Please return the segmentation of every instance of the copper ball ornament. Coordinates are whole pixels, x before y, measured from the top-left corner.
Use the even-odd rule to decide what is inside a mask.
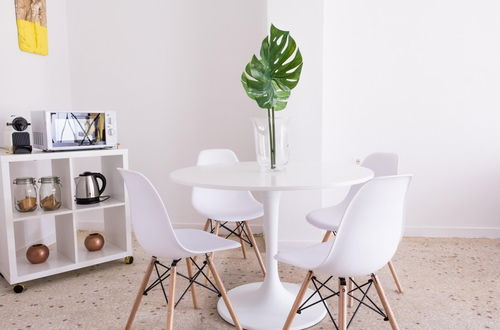
[[[105,243],[104,237],[101,234],[97,233],[92,233],[87,236],[84,242],[85,246],[86,247],[88,251],[97,251],[101,250]]]
[[[36,244],[29,247],[26,252],[26,257],[30,263],[35,264],[39,264],[44,262],[48,259],[49,255],[49,250],[47,246],[43,244]]]

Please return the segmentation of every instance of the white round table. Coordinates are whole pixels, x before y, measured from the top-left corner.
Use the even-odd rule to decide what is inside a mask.
[[[264,221],[264,235],[266,247],[265,260],[267,273],[263,282],[251,283],[236,287],[228,292],[230,298],[242,327],[246,329],[281,329],[288,315],[299,288],[301,284],[285,283],[280,281],[277,262],[274,258],[278,251],[278,234],[279,204],[281,191],[316,189],[353,185],[367,181],[373,177],[373,172],[369,169],[357,165],[347,166],[290,163],[284,171],[270,173],[261,171],[256,162],[241,162],[233,165],[194,166],[177,170],[171,173],[171,179],[175,182],[184,185],[218,189],[259,191],[263,191]],[[310,327],[323,319],[327,313],[322,304],[317,304],[299,313],[294,320],[293,329],[302,329]],[[219,313],[227,322],[232,323],[231,318],[223,301],[220,298],[217,308]]]

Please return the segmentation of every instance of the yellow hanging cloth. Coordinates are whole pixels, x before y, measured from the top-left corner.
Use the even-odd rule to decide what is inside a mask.
[[[16,14],[16,19],[18,31],[18,36],[19,48],[23,51],[29,52],[41,55],[48,55],[48,36],[47,25],[46,4],[46,0],[15,0]]]

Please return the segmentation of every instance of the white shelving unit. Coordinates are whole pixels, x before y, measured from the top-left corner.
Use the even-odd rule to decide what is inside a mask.
[[[109,149],[103,150],[60,152],[38,152],[24,155],[0,154],[0,207],[0,272],[9,283],[14,285],[31,280],[93,265],[132,256],[131,237],[131,226],[127,207],[125,186],[116,168],[128,168],[128,154],[126,149]],[[12,183],[20,169],[36,173],[39,167],[45,168],[43,176],[60,176],[62,185],[62,207],[54,211],[44,211],[40,208],[32,212],[22,213],[17,211],[14,206],[13,189]],[[17,223],[24,221],[43,221],[49,216],[54,217],[55,225],[56,243],[50,247],[50,255],[47,261],[41,264],[30,264],[25,256],[26,248],[16,250],[16,237]],[[73,179],[85,170],[99,171],[107,178],[107,184],[103,195],[111,195],[110,199],[100,203],[88,205],[77,205],[74,200],[75,185]],[[78,220],[90,216],[101,222],[106,245],[100,251],[90,252],[86,250],[83,240],[77,236]],[[129,262],[134,259],[128,258]]]

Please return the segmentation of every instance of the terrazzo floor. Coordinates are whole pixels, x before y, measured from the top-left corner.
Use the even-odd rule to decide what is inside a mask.
[[[404,238],[393,261],[398,271],[405,293],[398,295],[387,268],[383,269],[378,273],[401,329],[500,329],[500,239],[460,239]],[[134,263],[129,265],[116,261],[25,283],[27,288],[22,294],[15,294],[5,280],[0,280],[0,329],[123,329],[139,284],[149,258],[138,245],[134,244]],[[186,295],[175,311],[175,329],[232,329],[216,312],[217,297],[206,290],[198,289],[200,309],[193,309],[190,294]],[[217,254],[215,261],[227,289],[246,283],[263,279],[253,252],[248,253],[248,259],[243,259],[239,249]],[[165,327],[166,315],[166,305],[160,289],[156,289],[143,298],[133,329],[161,329]],[[382,320],[380,316],[365,308],[361,308],[349,329],[390,329],[389,323]],[[280,265],[280,273],[283,280],[300,283],[305,275],[304,271],[285,265]],[[310,329],[334,329],[331,321],[328,317]],[[337,302],[333,299],[329,304],[335,316]],[[184,262],[179,267],[179,271],[186,273]],[[178,280],[179,291],[186,282]],[[373,289],[372,296],[378,301]]]

